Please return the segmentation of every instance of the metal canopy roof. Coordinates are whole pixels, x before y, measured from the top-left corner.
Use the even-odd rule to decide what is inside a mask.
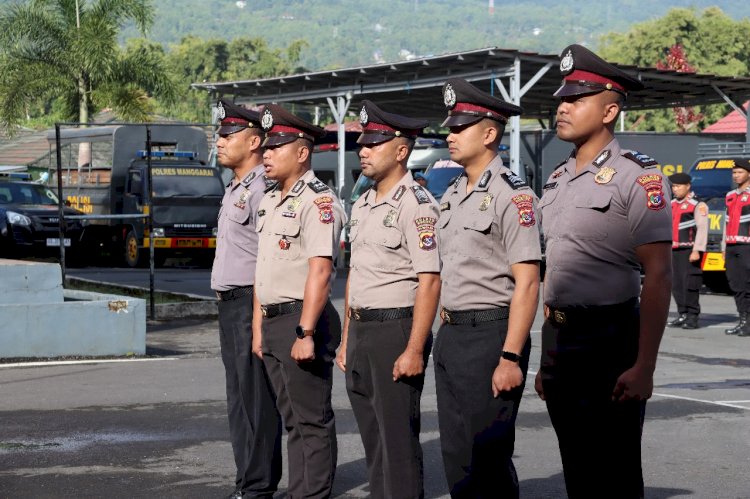
[[[551,95],[560,86],[561,78],[556,66],[560,63],[558,56],[495,48],[485,48],[469,51],[428,57],[406,61],[300,74],[263,79],[208,83],[194,83],[192,87],[206,90],[219,95],[233,95],[238,102],[260,104],[270,102],[292,102],[324,107],[328,97],[344,96],[357,102],[363,98],[371,99],[389,110],[407,109],[410,115],[435,120],[441,120],[445,115],[440,88],[448,77],[461,77],[473,82],[486,91],[504,97],[493,84],[520,74],[520,104],[524,109],[524,118],[537,118],[546,119],[554,116],[558,100]],[[646,90],[630,94],[625,110],[650,109],[703,104],[728,103],[734,107],[750,95],[750,77],[725,77],[706,74],[682,73],[618,64],[620,69],[641,79],[646,86]]]

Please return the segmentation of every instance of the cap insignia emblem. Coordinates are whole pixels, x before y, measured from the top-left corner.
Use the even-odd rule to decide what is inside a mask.
[[[264,130],[268,131],[269,130],[273,127],[273,117],[271,112],[270,109],[266,109],[263,115],[261,120],[261,124]]]
[[[359,115],[360,123],[363,127],[367,125],[369,121],[369,117],[366,108],[363,106],[361,110]]]
[[[455,92],[450,83],[445,86],[443,93],[444,103],[447,108],[453,108],[456,103],[456,96]]]
[[[222,102],[220,101],[218,104],[217,108],[218,114],[219,119],[222,120],[226,117],[226,111],[224,107]]]
[[[568,50],[564,57],[560,60],[560,69],[561,73],[566,73],[572,70],[574,66],[574,61],[572,51]]]

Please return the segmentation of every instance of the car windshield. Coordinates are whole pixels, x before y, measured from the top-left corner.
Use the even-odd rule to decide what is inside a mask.
[[[0,183],[0,204],[46,205],[58,205],[58,198],[54,192],[43,185],[26,183],[18,183],[8,182],[6,183]]]
[[[463,172],[463,168],[459,167],[446,167],[442,168],[432,168],[426,173],[427,181],[427,190],[439,201],[449,186],[451,180]]]
[[[207,168],[184,168],[153,168],[152,172],[154,189],[154,195],[158,197],[213,196],[223,196],[224,190],[221,182],[218,178],[218,174],[215,170]]]
[[[731,176],[733,162],[731,161],[725,164],[720,160],[705,159],[700,161],[689,171],[692,178],[691,186],[693,191],[700,199],[706,200],[714,198],[724,198],[727,192],[734,188]]]

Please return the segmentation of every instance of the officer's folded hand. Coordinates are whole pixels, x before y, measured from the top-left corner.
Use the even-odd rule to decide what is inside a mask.
[[[336,357],[336,365],[340,368],[342,372],[346,372],[346,343],[342,343]]]
[[[613,391],[612,398],[613,401],[629,401],[633,400],[637,401],[646,400],[651,397],[653,390],[653,372],[647,369],[644,369],[637,366],[633,366],[619,376]]]
[[[411,377],[421,375],[424,371],[424,367],[423,352],[419,352],[406,349],[395,361],[392,374],[394,382],[403,377]]]
[[[315,359],[314,342],[312,337],[308,336],[303,339],[296,339],[292,347],[291,356],[296,362],[301,363],[313,361]]]
[[[503,392],[509,391],[521,385],[524,379],[523,373],[518,363],[503,359],[502,358],[492,375],[492,386],[493,396],[496,398]]]

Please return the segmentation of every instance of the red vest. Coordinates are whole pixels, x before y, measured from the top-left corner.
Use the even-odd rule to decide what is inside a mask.
[[[750,188],[743,191],[734,190],[729,192],[726,196],[726,244],[750,244]]]
[[[697,227],[695,216],[695,209],[699,202],[694,198],[687,197],[679,201],[676,199],[671,199],[672,209],[672,249],[687,248],[692,248],[694,244]]]

